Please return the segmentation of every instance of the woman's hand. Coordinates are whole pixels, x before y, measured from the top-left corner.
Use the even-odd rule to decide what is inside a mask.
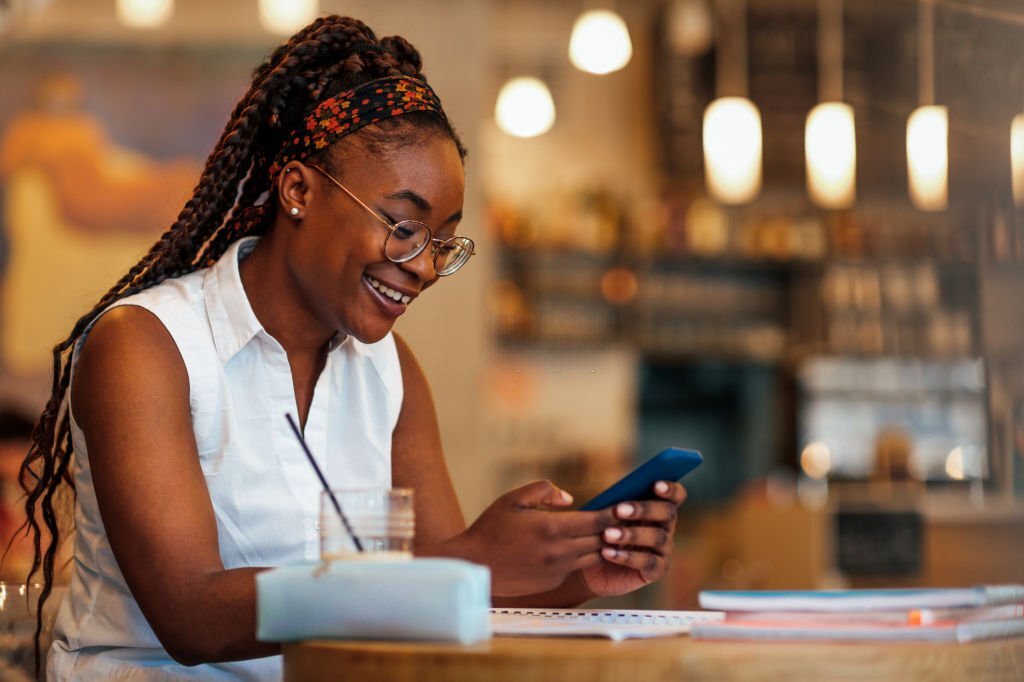
[[[570,495],[549,482],[542,481],[529,484],[505,494],[490,505],[468,529],[453,540],[459,543],[459,555],[490,567],[492,580],[492,595],[508,597],[546,592],[561,586],[574,572],[596,568],[605,563],[600,552],[604,544],[602,533],[616,522],[612,509],[594,512],[556,511],[567,507],[573,502]]]
[[[657,580],[666,572],[672,551],[677,507],[686,497],[685,489],[678,483],[659,482],[653,487],[658,500],[623,503],[602,511],[563,511],[573,502],[570,495],[549,482],[533,483],[507,493],[492,503],[468,529],[447,541],[419,552],[425,555],[455,556],[489,566],[491,571],[492,595],[499,597],[526,597],[531,606],[572,606],[593,597],[625,594]]]
[[[602,561],[581,569],[579,576],[586,587],[597,596],[607,596],[625,594],[660,579],[666,573],[673,548],[673,541],[677,514],[675,509],[686,499],[686,491],[681,484],[662,481],[655,484],[654,491],[661,500],[620,503],[611,510],[619,521],[605,528],[603,532],[604,547],[601,551]]]

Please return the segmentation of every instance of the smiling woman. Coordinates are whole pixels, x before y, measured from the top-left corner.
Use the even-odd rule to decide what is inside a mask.
[[[317,559],[318,481],[283,417],[294,411],[327,479],[353,487],[404,486],[416,490],[416,554],[467,558],[490,567],[495,602],[559,607],[636,589],[664,575],[671,550],[676,508],[686,494],[678,483],[659,483],[655,499],[595,512],[565,511],[572,498],[548,482],[538,482],[503,495],[467,528],[450,482],[428,385],[409,347],[391,331],[396,319],[429,287],[466,264],[474,252],[472,239],[453,234],[462,216],[465,150],[422,72],[420,54],[400,36],[380,39],[359,20],[334,16],[318,19],[281,46],[257,69],[180,216],[143,259],[118,281],[54,349],[54,389],[21,469],[28,523],[37,548],[31,572],[44,574],[43,603],[52,587],[56,549],[70,518],[56,501],[73,491],[75,534],[71,584],[60,608],[47,665],[48,678],[81,680],[280,679],[278,647],[255,640],[255,574],[262,569]]]
[[[470,254],[473,240],[463,237],[444,238],[442,247],[434,242],[429,224],[450,235],[461,216],[464,185],[461,155],[450,139],[431,135],[395,150],[386,148],[372,152],[356,132],[339,140],[320,162],[290,160],[280,168],[277,189],[284,227],[269,231],[253,254],[241,263],[241,275],[251,299],[275,307],[283,323],[280,334],[320,324],[324,334],[343,333],[365,343],[380,342],[412,301],[443,274],[454,274],[469,258],[450,259],[448,242],[464,244]],[[322,165],[340,169],[348,185],[341,185]],[[281,283],[292,290],[293,297],[282,296]],[[374,81],[372,87],[381,90],[382,81]],[[375,209],[356,197],[365,196]],[[261,311],[253,305],[258,319]]]

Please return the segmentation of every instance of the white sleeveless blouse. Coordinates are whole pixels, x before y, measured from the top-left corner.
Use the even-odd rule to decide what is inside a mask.
[[[251,308],[240,279],[238,264],[256,245],[257,237],[236,242],[213,267],[170,280],[113,304],[140,306],[157,315],[176,343],[188,372],[191,416],[200,461],[216,516],[220,553],[225,567],[273,567],[318,559],[318,508],[321,485],[283,416],[297,411],[289,364],[283,347],[262,328]],[[125,583],[105,534],[92,482],[86,439],[72,415],[71,430],[74,447],[74,478],[77,489],[75,546],[71,582],[58,613],[46,676],[56,680],[278,680],[281,676],[280,657],[189,667],[178,665],[162,648]],[[395,341],[390,334],[377,344],[364,344],[350,337],[334,342],[316,385],[304,435],[332,487],[378,487],[391,485],[391,439],[403,401],[403,385]],[[170,560],[189,561],[185,555]]]

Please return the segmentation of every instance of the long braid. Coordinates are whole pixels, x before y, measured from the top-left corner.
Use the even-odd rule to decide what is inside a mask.
[[[142,258],[103,295],[96,305],[76,322],[68,337],[53,347],[53,379],[50,397],[33,431],[32,443],[18,475],[26,494],[26,520],[19,531],[32,536],[33,558],[27,583],[41,570],[44,584],[36,605],[35,664],[39,671],[43,607],[51,593],[63,511],[57,507],[65,491],[72,500],[75,492],[71,472],[73,452],[68,398],[74,349],[92,323],[114,302],[217,260],[237,238],[264,230],[270,217],[268,210],[251,211],[259,198],[271,190],[268,167],[285,137],[322,99],[372,79],[405,74],[424,79],[419,54],[402,37],[378,39],[372,30],[359,20],[331,15],[316,20],[278,48],[254,71],[251,85],[236,106],[207,162],[192,195],[173,223]],[[51,535],[46,547],[41,546],[44,531]],[[450,133],[461,151],[461,143]]]

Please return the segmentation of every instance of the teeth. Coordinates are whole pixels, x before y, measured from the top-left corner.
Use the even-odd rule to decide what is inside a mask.
[[[366,276],[372,287],[396,302],[400,302],[407,305],[412,299],[412,297],[401,293],[390,288],[371,277]]]

